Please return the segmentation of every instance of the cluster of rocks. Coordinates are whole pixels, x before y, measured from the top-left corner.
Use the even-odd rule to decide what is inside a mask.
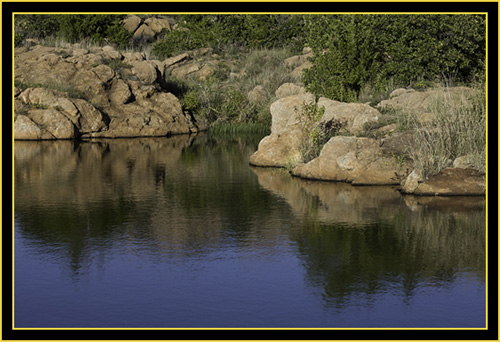
[[[377,138],[362,136],[366,125],[381,123],[384,115],[377,109],[367,104],[353,103],[344,103],[324,98],[316,101],[314,96],[301,87],[293,84],[283,84],[275,94],[283,96],[271,105],[272,124],[271,134],[262,139],[257,150],[250,158],[250,165],[265,167],[289,167],[292,175],[306,179],[347,182],[356,185],[399,185],[403,193],[419,195],[485,195],[485,175],[462,162],[466,157],[457,158],[453,166],[428,179],[424,179],[421,173],[414,169],[412,161],[406,153],[414,142],[414,135],[409,132],[397,132],[393,123],[378,128]],[[306,163],[302,163],[302,145],[304,136],[303,121],[305,104],[315,104],[324,111],[318,125],[334,121],[342,124],[343,134],[332,137],[322,148],[319,156]],[[426,92],[418,92],[399,89],[392,94],[390,99],[380,103],[378,108],[412,108],[413,114],[421,123],[432,119],[432,115],[426,111],[426,103],[440,90],[430,90]],[[459,96],[467,88],[450,89],[450,97]],[[407,105],[414,102],[414,106]]]
[[[165,31],[168,32],[172,30],[172,26],[168,20],[164,18],[152,17],[143,20],[138,16],[134,15],[130,15],[123,19],[122,23],[124,28],[129,32],[133,34],[133,39],[137,40],[146,41],[154,41],[158,35]]]
[[[166,80],[178,68],[182,68],[189,56],[181,56],[163,61],[147,60],[144,54],[139,52],[121,53],[109,46],[101,48],[86,49],[75,46],[64,48],[46,47],[38,45],[31,47],[15,48],[15,82],[16,86],[14,90],[15,114],[14,135],[16,139],[36,140],[41,139],[70,139],[75,138],[159,136],[197,132],[198,128],[190,114],[184,111],[179,99],[170,92]]]

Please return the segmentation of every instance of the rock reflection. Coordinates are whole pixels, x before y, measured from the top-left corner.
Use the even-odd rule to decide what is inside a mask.
[[[271,169],[255,168],[260,184],[265,188],[286,199],[301,223],[291,236],[296,242],[307,269],[308,277],[311,284],[322,289],[325,303],[334,308],[340,308],[359,300],[365,305],[376,298],[376,294],[388,292],[401,294],[407,303],[420,286],[445,286],[452,283],[463,271],[484,282],[485,276],[486,219],[484,198],[475,197],[433,198],[403,197],[392,187],[356,187],[343,183],[312,182],[290,177],[286,172]]]
[[[237,250],[239,255],[250,258],[265,257],[271,254],[278,257],[282,246],[293,250],[299,257],[306,270],[307,282],[322,293],[325,302],[329,307],[340,308],[360,298],[369,303],[378,293],[390,291],[410,300],[420,286],[447,286],[463,271],[482,281],[485,277],[485,204],[483,198],[434,198],[404,197],[392,187],[382,186],[355,187],[344,183],[306,181],[292,177],[283,170],[270,168],[249,168],[249,156],[256,150],[260,137],[250,139],[239,137],[219,139],[206,134],[194,136],[107,140],[87,142],[61,141],[28,142],[15,141],[15,201],[16,235],[42,257],[56,257],[59,263],[67,266],[75,279],[87,273],[94,264],[103,265],[108,255],[139,255],[151,262],[180,262],[222,257],[227,249]]]

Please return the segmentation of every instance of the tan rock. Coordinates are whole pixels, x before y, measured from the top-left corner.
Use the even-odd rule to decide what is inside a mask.
[[[114,49],[114,47],[107,45],[109,46],[105,46],[102,48],[102,52],[105,58],[113,60],[119,60],[123,59],[123,58],[122,54]]]
[[[409,166],[406,161],[399,162],[385,150],[380,147],[380,142],[374,139],[343,136],[337,136],[332,138],[325,144],[318,157],[305,164],[300,165],[292,170],[292,174],[301,178],[334,181],[343,181],[358,185],[383,185],[400,184],[400,178]]]
[[[175,67],[170,71],[171,75],[179,79],[182,79],[191,74],[200,70],[202,66],[200,63],[196,62],[192,63],[190,63]]]
[[[296,84],[287,82],[283,84],[276,90],[275,94],[277,98],[281,98],[294,95],[302,94],[306,93],[306,92],[305,88]]]
[[[128,102],[132,99],[132,93],[129,87],[123,80],[119,79],[116,79],[111,85],[110,91],[109,93],[109,97],[112,104],[119,105],[124,104]]]
[[[132,63],[132,73],[137,76],[139,80],[146,84],[152,84],[158,81],[160,76],[160,73],[158,69],[155,64],[148,61],[137,61]]]
[[[136,39],[153,38],[156,34],[147,24],[143,24],[139,26],[139,27],[135,32],[133,36]]]
[[[123,26],[127,31],[132,33],[135,32],[140,25],[142,21],[138,16],[134,15],[131,15],[129,16],[123,20]]]
[[[320,122],[326,122],[332,120],[343,123],[346,130],[353,134],[358,134],[364,132],[364,125],[369,122],[376,122],[381,114],[378,110],[366,104],[356,103],[344,103],[324,98],[320,98],[318,101],[318,108],[324,108],[325,112]]]
[[[446,168],[436,175],[433,176],[426,180],[418,181],[415,187],[414,182],[406,183],[402,189],[403,193],[427,196],[433,196],[478,195],[485,195],[486,189],[485,174],[476,171],[471,169],[463,168]]]
[[[167,58],[164,62],[165,67],[169,67],[179,63],[187,60],[188,58],[189,60],[189,55],[186,53],[184,53],[173,57]]]
[[[14,123],[14,138],[17,140],[33,140],[52,139],[56,138],[47,132],[42,130],[39,126],[25,115],[17,115],[16,119]]]
[[[152,17],[145,20],[145,24],[147,24],[151,29],[153,31],[156,33],[161,33],[164,29],[168,31],[171,31],[171,26],[167,19],[157,18]]]
[[[309,93],[304,93],[283,98],[272,103],[270,109],[272,117],[272,123],[271,132],[275,134],[281,134],[287,131],[294,130],[301,130],[301,116],[303,112],[303,108],[304,104],[315,103],[315,96]]]
[[[76,128],[72,122],[64,115],[58,111],[54,109],[49,109],[45,110],[31,110],[29,113],[31,120],[48,132],[56,139],[72,139],[76,137],[78,132]]]
[[[287,132],[280,134],[272,134],[262,139],[259,144],[258,149],[250,158],[250,164],[255,166],[274,167],[284,167],[288,165],[294,165],[301,161],[300,138],[293,132]]]

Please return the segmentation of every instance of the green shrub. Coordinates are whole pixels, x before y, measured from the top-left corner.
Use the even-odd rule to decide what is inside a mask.
[[[99,43],[112,43],[117,45],[122,48],[129,44],[132,34],[125,30],[121,22],[125,15],[104,15],[100,14],[92,15],[70,15],[56,15],[59,25],[59,33],[60,37],[72,43],[82,40],[90,40]]]
[[[16,33],[19,37],[39,39],[45,38],[49,36],[53,35],[57,33],[59,29],[59,22],[56,15],[46,15],[38,14],[34,15],[30,14],[16,14],[14,17],[14,21]]]
[[[451,85],[457,82],[470,82],[477,74],[483,74],[486,50],[485,37],[485,15],[363,15],[358,15],[315,15],[308,17],[309,29],[307,43],[314,50],[313,67],[305,71],[303,80],[308,90],[318,96],[324,96],[335,100],[351,102],[358,98],[362,89],[369,87],[374,93],[387,91],[388,82],[422,88],[439,80]]]
[[[155,55],[162,59],[183,51],[203,47],[212,47],[218,52],[228,53],[232,51],[254,49],[285,47],[298,51],[304,47],[306,27],[304,16],[300,15],[221,15],[182,15],[176,16],[176,21],[181,27],[164,35],[163,39],[154,44],[153,51]]]

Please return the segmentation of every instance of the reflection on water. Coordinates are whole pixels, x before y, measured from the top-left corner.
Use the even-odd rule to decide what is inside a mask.
[[[393,187],[356,187],[343,183],[314,182],[293,178],[283,170],[249,167],[248,158],[256,149],[260,137],[218,137],[202,134],[195,136],[88,141],[15,142],[15,270],[16,288],[15,325],[21,327],[39,326],[210,327],[249,327],[436,326],[481,327],[485,325],[485,204],[483,198],[426,198],[402,197]]]

